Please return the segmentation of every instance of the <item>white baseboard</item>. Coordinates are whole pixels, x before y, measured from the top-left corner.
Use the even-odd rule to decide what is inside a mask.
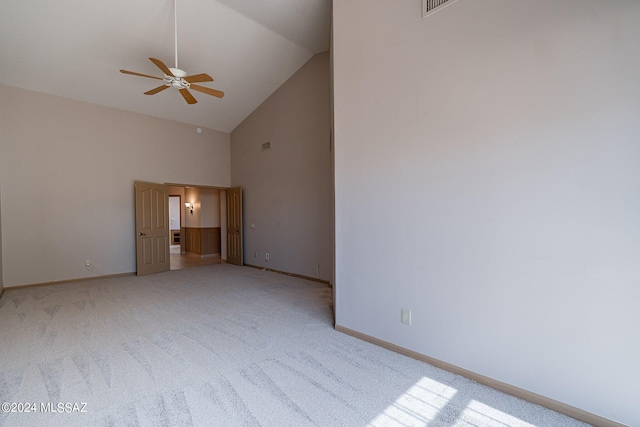
[[[464,377],[492,388],[516,397],[544,407],[597,427],[629,427],[627,426],[555,400],[485,376],[408,349],[376,338],[336,324],[334,329],[343,333],[415,359],[436,367]]]
[[[109,278],[115,278],[119,277],[135,275],[135,271],[130,273],[123,273],[106,275],[92,276],[81,278],[72,279],[55,281],[30,284],[17,285],[13,286],[7,286],[3,289],[5,290],[19,289],[23,288],[36,287],[53,285],[76,282],[95,280]]]

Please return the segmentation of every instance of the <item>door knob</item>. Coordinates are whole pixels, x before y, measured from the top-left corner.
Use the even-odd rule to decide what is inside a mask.
[[[139,236],[146,236],[146,233],[139,232],[138,235]]]

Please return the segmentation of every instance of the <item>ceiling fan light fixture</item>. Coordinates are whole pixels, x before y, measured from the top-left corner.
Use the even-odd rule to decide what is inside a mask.
[[[183,70],[177,68],[173,68],[169,67],[169,69],[174,76],[180,78],[187,76],[187,72],[186,72]]]

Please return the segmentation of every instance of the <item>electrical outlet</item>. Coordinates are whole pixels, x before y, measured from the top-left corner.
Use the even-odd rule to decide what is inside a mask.
[[[90,260],[85,260],[85,269],[91,269],[92,265]]]
[[[411,310],[407,309],[401,309],[401,321],[402,323],[407,325],[411,325]]]
[[[268,261],[270,257],[269,253],[267,252],[265,256],[265,260]]]

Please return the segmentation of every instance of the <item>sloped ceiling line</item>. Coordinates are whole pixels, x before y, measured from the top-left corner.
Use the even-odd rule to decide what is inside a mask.
[[[181,97],[167,91],[150,96],[142,94],[154,87],[152,80],[118,73],[119,68],[155,75],[160,73],[146,58],[155,57],[173,65],[173,0],[138,0],[133,3],[126,0],[111,0],[108,4],[77,1],[60,3],[52,0],[25,1],[9,0],[4,2],[0,22],[0,83],[27,89],[227,132],[231,131],[316,53],[329,49],[330,0],[271,0],[265,3],[248,0],[178,0],[179,57],[180,67],[191,74],[208,73],[216,80],[210,86],[225,92],[225,98],[199,97],[197,104],[187,105]]]

